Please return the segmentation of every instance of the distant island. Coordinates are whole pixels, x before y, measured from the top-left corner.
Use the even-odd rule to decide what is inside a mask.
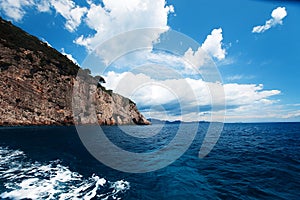
[[[97,116],[97,123],[101,125],[133,124],[144,125],[151,123],[139,112],[135,103],[129,99],[114,93],[101,85],[104,80],[101,76],[92,77],[89,70],[83,70],[66,57],[45,43],[15,26],[11,23],[0,18],[0,126],[33,125],[72,125],[76,123],[83,124],[94,123],[90,120],[92,116]],[[76,114],[74,119],[72,108],[72,97],[74,84],[79,84],[83,88],[76,97],[80,103],[79,113]],[[89,88],[94,88],[95,93],[93,94],[94,102],[94,113],[91,113],[91,108],[84,103],[90,95]],[[75,77],[80,69],[85,76],[85,81],[78,83]]]
[[[179,120],[170,121],[168,120],[163,120],[151,118],[146,119],[150,122],[152,123],[150,124],[179,124],[183,123],[187,124],[194,123],[210,123],[212,122],[204,121],[195,121],[187,122]]]

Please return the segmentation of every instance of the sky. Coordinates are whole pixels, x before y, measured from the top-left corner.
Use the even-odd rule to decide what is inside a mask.
[[[155,0],[102,0],[0,0],[0,15],[53,47],[84,68],[90,68],[94,75],[103,75],[106,80],[106,87],[135,101],[141,112],[147,117],[170,120],[197,121],[201,120],[233,122],[273,122],[300,121],[300,55],[300,5],[294,1],[224,0]]]

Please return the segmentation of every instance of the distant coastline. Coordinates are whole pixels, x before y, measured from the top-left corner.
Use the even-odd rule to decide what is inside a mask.
[[[186,124],[197,123],[203,123],[201,124],[208,123],[222,123],[224,122],[215,122],[205,121],[195,121],[187,122],[178,120],[172,121],[168,120],[164,120],[148,118],[147,120],[151,122],[153,124],[178,124],[182,123]],[[300,121],[290,122],[286,122],[283,121],[279,122],[225,122],[224,123],[225,124],[263,124],[274,123],[278,124],[283,123],[300,123]]]

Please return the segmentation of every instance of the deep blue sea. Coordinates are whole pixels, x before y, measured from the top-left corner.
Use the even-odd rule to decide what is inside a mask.
[[[106,166],[93,157],[83,145],[74,127],[0,127],[0,199],[8,199],[141,199],[145,200],[174,199],[280,199],[296,200],[300,198],[300,123],[279,123],[225,124],[220,138],[212,151],[202,159],[198,158],[198,154],[209,123],[200,123],[196,136],[188,150],[178,159],[168,166],[155,171],[144,173],[128,173],[119,171]],[[144,126],[102,127],[108,138],[121,148],[129,151],[138,153],[158,150],[171,141],[178,129],[179,124],[165,124],[159,133],[148,138],[142,137],[135,139],[131,136],[122,132],[125,128],[129,132],[151,134],[158,125]],[[190,124],[185,124],[185,130],[188,134]],[[88,134],[93,135],[93,128]]]

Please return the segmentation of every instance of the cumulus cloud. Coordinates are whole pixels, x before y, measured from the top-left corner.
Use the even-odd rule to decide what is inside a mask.
[[[169,28],[167,24],[169,14],[175,11],[174,10],[173,6],[167,6],[165,0],[145,0],[141,1],[137,0],[129,0],[125,1],[113,0],[104,0],[102,4],[97,4],[90,2],[90,7],[87,13],[85,21],[90,28],[97,32],[92,36],[82,35],[75,40],[75,43],[84,46],[89,50],[93,50],[100,44],[106,40],[121,33],[132,30],[146,28],[157,28],[156,31],[151,30],[147,32],[146,30],[142,31],[138,34],[134,33],[125,35],[124,37],[115,38],[115,43],[118,43],[118,48],[129,49],[133,48],[137,44],[136,46],[141,46],[152,47],[153,43],[158,40],[160,34],[166,32]],[[109,50],[113,51],[114,49],[107,49],[103,50],[103,46],[101,51],[96,52],[103,57],[107,57]],[[118,53],[112,52],[110,53],[114,55]],[[111,47],[112,44],[108,45]]]
[[[283,19],[287,16],[287,12],[285,7],[278,7],[272,11],[271,16],[272,18],[266,21],[265,25],[262,25],[253,27],[252,33],[260,33],[264,32],[269,29],[277,25],[282,25],[283,23]]]
[[[280,90],[264,90],[262,84],[256,85],[258,84],[240,84],[235,83],[231,84],[225,84],[224,87],[226,98],[227,105],[235,106],[246,105],[250,105],[254,103],[258,103],[269,104],[275,103],[273,101],[268,99],[268,97],[269,97],[280,94]]]
[[[62,48],[61,51],[62,54],[66,56],[67,56],[67,58],[73,62],[75,64],[79,65],[77,61],[72,55],[73,54],[69,54],[65,52],[64,48]]]
[[[212,103],[210,88],[217,87],[218,83],[206,82],[201,79],[183,78],[161,80],[157,80],[142,73],[136,74],[129,72],[120,73],[110,72],[105,76],[107,82],[106,87],[113,90],[118,93],[134,100],[144,113],[148,112],[152,106],[157,106],[161,105],[165,107],[169,119],[179,119],[183,116],[185,120],[192,119],[189,121],[196,120],[207,120],[212,113],[211,109]],[[233,116],[239,113],[252,113],[253,107],[257,111],[252,115],[262,115],[261,110],[274,105],[277,101],[270,98],[281,93],[279,90],[265,90],[262,84],[235,84],[225,84],[223,85],[225,93],[226,104],[229,110],[229,115]],[[154,117],[166,116],[165,114],[155,110],[150,113]],[[217,103],[214,106],[218,107],[219,103],[223,101],[213,100]],[[193,118],[188,117],[192,113]],[[238,121],[238,116],[234,119]],[[177,106],[180,105],[180,110]],[[218,112],[216,109],[214,112]]]
[[[198,68],[202,66],[210,60],[210,58],[206,52],[200,47],[196,50],[198,51],[193,51],[192,48],[189,48],[185,53],[183,57],[186,60],[190,62],[190,64]]]
[[[34,5],[34,1],[32,0],[1,0],[0,3],[0,9],[4,12],[7,17],[15,21],[20,21],[23,17],[26,14],[25,9]]]
[[[78,6],[71,0],[51,0],[51,6],[55,9],[57,13],[61,14],[66,20],[66,22],[65,26],[68,30],[72,32],[76,30],[77,27],[81,24],[81,20],[84,15],[87,11],[87,8]]]
[[[187,61],[192,65],[200,69],[204,67],[205,65],[208,66],[213,66],[213,59],[217,59],[219,61],[224,60],[226,55],[226,51],[223,47],[222,40],[223,40],[222,29],[220,28],[218,29],[213,29],[210,35],[208,35],[202,45],[195,51],[190,48],[184,53],[183,59]]]
[[[222,29],[220,28],[218,29],[213,29],[213,30],[210,35],[208,35],[206,39],[202,45],[201,48],[207,52],[210,55],[219,60],[223,60],[224,59],[226,54],[226,51],[223,47],[222,49],[222,39],[223,41]]]

